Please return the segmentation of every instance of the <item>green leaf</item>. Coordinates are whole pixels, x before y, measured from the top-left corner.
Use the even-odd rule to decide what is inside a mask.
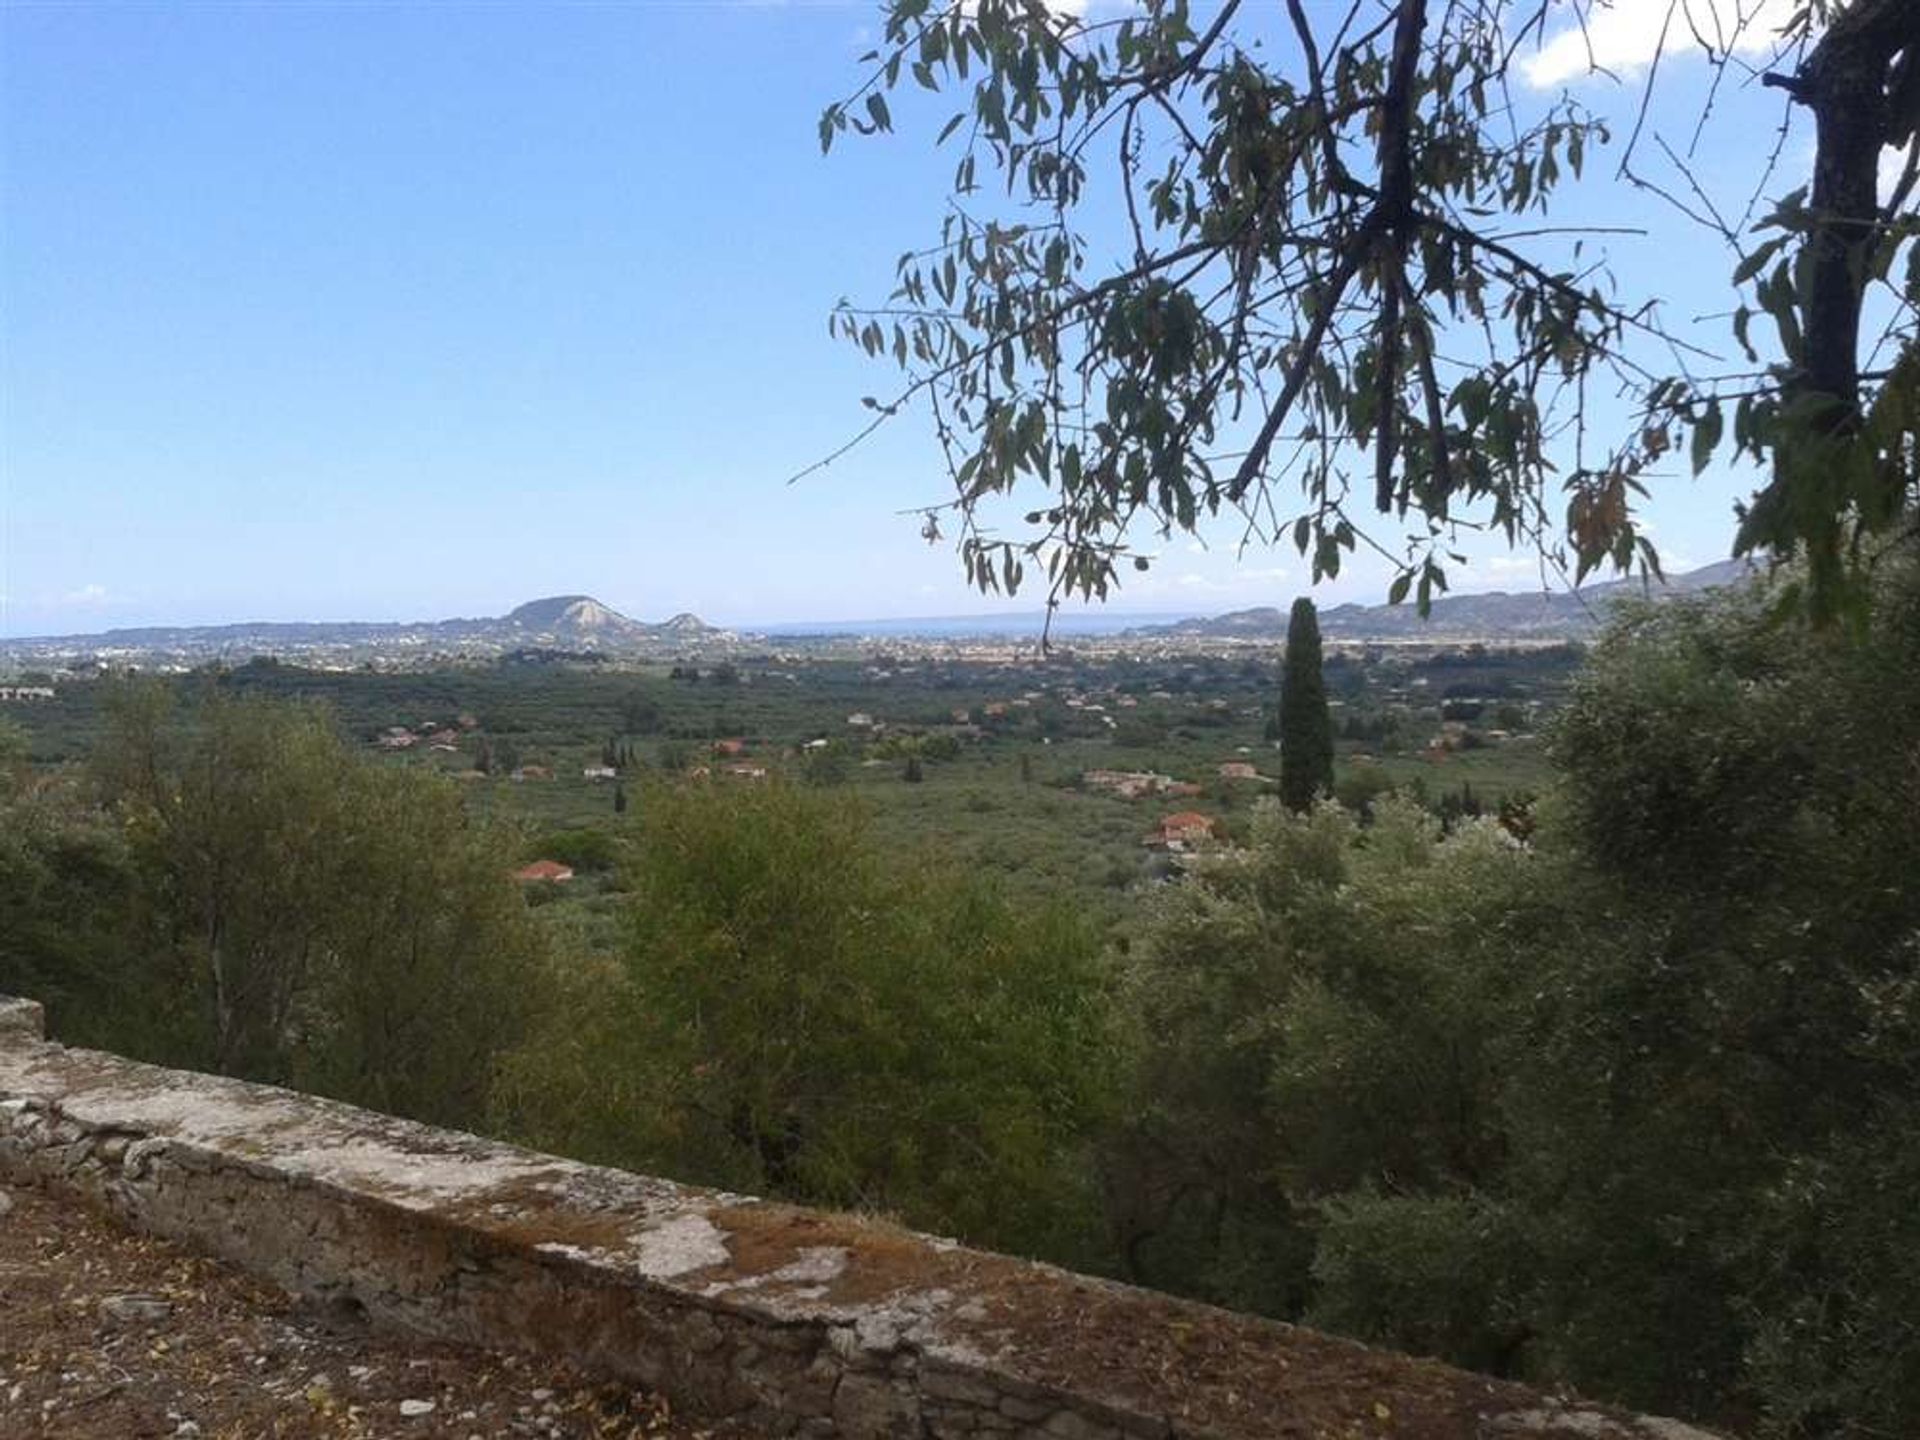
[[[1735,285],[1745,284],[1756,276],[1786,242],[1787,237],[1781,236],[1767,240],[1743,257],[1733,274],[1732,280]]]
[[[1748,339],[1752,311],[1742,304],[1734,313],[1732,321],[1733,332],[1749,363],[1757,363],[1759,357]]]
[[[1693,472],[1696,477],[1703,472],[1722,436],[1724,428],[1724,419],[1720,405],[1717,400],[1710,404],[1704,413],[1695,423],[1691,438],[1691,455]]]

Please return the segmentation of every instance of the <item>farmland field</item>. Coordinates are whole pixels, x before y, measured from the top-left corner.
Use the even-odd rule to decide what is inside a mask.
[[[594,834],[615,835],[643,809],[652,785],[799,783],[843,788],[860,799],[877,839],[892,848],[933,850],[943,863],[1000,876],[1013,889],[1066,895],[1111,920],[1131,888],[1168,868],[1144,839],[1166,813],[1193,810],[1214,818],[1228,839],[1240,834],[1280,766],[1270,723],[1278,686],[1278,652],[1247,647],[1224,653],[1133,653],[1117,649],[1039,658],[956,655],[922,650],[772,654],[713,665],[621,667],[581,662],[513,663],[414,672],[318,671],[268,661],[171,678],[182,698],[203,687],[324,703],[346,736],[394,766],[429,767],[457,780],[474,815],[515,828],[529,860],[553,851],[595,857]],[[1577,648],[1335,651],[1325,669],[1338,745],[1338,791],[1352,805],[1399,786],[1448,815],[1538,791],[1547,776],[1540,731],[1580,658]],[[52,702],[8,706],[38,767],[80,762],[101,731],[111,679],[61,683]],[[1181,788],[1126,797],[1099,784],[1099,771],[1150,773]],[[565,899],[590,906],[615,877],[587,873]],[[1251,767],[1255,778],[1226,778],[1222,766]]]

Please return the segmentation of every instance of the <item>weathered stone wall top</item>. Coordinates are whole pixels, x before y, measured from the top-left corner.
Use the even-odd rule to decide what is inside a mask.
[[[554,1354],[659,1388],[688,1410],[747,1419],[770,1434],[961,1437],[1023,1435],[1082,1440],[1116,1437],[1587,1437],[1591,1440],[1702,1440],[1686,1426],[1546,1399],[1523,1387],[840,1215],[809,1211],[572,1162],[280,1090],[64,1048],[40,1039],[37,1006],[0,997],[0,1174],[93,1195],[134,1224],[205,1246],[305,1293],[432,1336]]]

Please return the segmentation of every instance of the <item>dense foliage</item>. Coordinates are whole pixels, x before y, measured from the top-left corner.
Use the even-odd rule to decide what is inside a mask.
[[[1369,829],[1331,805],[1299,817],[1272,812],[1247,850],[1212,861],[1189,887],[1168,893],[1131,969],[1140,1051],[1132,1118],[1120,1150],[1129,1261],[1145,1278],[1501,1371],[1562,1379],[1645,1406],[1754,1424],[1763,1434],[1879,1436],[1920,1412],[1920,1214],[1908,1203],[1920,1153],[1920,586],[1911,570],[1886,585],[1871,633],[1858,639],[1778,627],[1756,595],[1648,611],[1614,631],[1578,688],[1557,740],[1564,781],[1527,850],[1490,820],[1451,833],[1400,801],[1377,802]]]
[[[424,775],[381,771],[345,747],[323,711],[207,692],[180,724],[159,687],[125,690],[91,769],[97,804],[60,785],[38,790],[10,806],[0,900],[12,914],[0,945],[0,987],[48,996],[61,1034],[120,1045],[172,1063],[295,1085],[428,1119],[472,1125],[484,1115],[494,1060],[521,1037],[528,978],[542,966],[543,943],[507,877],[503,850],[467,820],[453,787]]]

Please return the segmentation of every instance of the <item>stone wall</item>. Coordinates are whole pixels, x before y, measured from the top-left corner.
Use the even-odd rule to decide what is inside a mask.
[[[772,1435],[1119,1440],[1123,1437],[1407,1436],[1430,1440],[1565,1436],[1599,1440],[1704,1440],[1687,1427],[1567,1402],[1420,1361],[863,1221],[588,1166],[264,1086],[164,1069],[44,1042],[38,1005],[0,998],[0,1179],[89,1196],[136,1226],[208,1249],[305,1296],[432,1337],[553,1355],[659,1390],[690,1412],[742,1419]]]

